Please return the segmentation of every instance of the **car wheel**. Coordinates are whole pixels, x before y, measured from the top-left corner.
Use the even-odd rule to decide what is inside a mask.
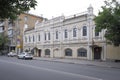
[[[25,56],[24,55],[23,59],[26,60]]]
[[[17,57],[19,59],[20,59],[18,55]]]

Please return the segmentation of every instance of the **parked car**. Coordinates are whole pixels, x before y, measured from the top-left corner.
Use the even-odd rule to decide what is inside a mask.
[[[9,57],[13,57],[18,55],[14,52],[10,52],[6,55]]]
[[[18,56],[18,59],[33,59],[33,55],[31,53],[25,52],[21,52],[23,53],[18,54],[17,58]]]

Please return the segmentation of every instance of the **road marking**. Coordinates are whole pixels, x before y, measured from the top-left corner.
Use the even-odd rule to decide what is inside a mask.
[[[19,63],[6,61],[7,60],[0,60],[0,62],[3,62],[11,64],[19,65],[32,68],[34,69],[43,70],[51,72],[55,72],[56,73],[68,75],[73,76],[79,77],[84,79],[91,80],[104,80],[99,78],[83,75],[78,74],[74,73],[73,73],[62,71],[50,69],[41,67],[34,66],[26,64]]]

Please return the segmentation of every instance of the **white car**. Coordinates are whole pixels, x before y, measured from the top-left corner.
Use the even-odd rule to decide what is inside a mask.
[[[17,58],[18,56],[18,59],[33,59],[33,55],[31,53],[25,52],[21,52],[23,53],[18,54]]]
[[[7,55],[8,57],[12,57],[17,56],[17,54],[13,52],[9,52]]]

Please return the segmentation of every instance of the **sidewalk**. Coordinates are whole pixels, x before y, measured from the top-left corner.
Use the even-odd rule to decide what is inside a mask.
[[[56,62],[68,63],[73,64],[81,64],[91,66],[95,66],[104,67],[115,68],[120,69],[120,62],[115,62],[101,61],[91,61],[87,60],[73,59],[67,59],[53,58],[48,58],[38,57],[33,58],[41,61],[45,61]]]

